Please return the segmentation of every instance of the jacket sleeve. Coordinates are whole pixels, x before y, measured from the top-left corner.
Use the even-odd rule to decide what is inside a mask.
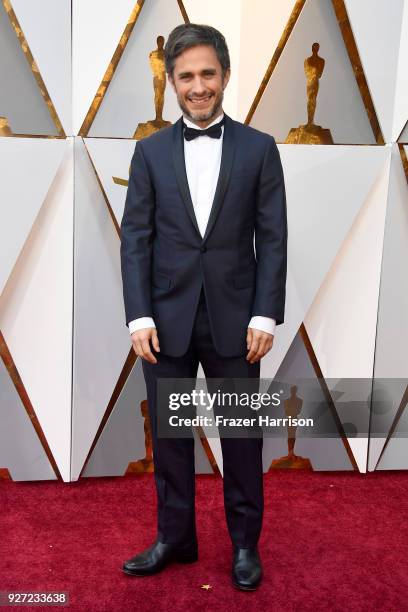
[[[137,142],[131,163],[131,169],[125,204],[124,212],[121,223],[121,245],[120,249],[123,292],[126,320],[126,325],[136,318],[153,316],[151,302],[151,269],[152,247],[154,232],[154,220],[155,194],[143,153],[141,142]]]
[[[265,154],[259,182],[256,205],[255,246],[257,265],[256,288],[252,316],[264,316],[276,319],[276,325],[282,324],[284,320],[287,266],[287,241],[288,235],[287,220],[286,196],[283,170],[278,148],[273,137],[270,137]]]

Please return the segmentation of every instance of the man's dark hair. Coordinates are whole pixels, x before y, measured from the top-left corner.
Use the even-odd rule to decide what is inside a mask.
[[[223,77],[230,66],[230,60],[228,48],[224,37],[218,30],[210,26],[190,23],[186,23],[178,26],[171,31],[168,38],[164,49],[166,72],[172,77],[176,58],[187,49],[195,46],[202,45],[212,46],[215,51],[222,68]]]

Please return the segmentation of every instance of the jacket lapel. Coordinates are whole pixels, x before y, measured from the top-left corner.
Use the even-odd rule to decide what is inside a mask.
[[[206,241],[215,223],[218,214],[221,208],[226,192],[228,186],[233,163],[235,138],[234,137],[234,127],[232,119],[225,115],[225,119],[221,161],[220,170],[215,193],[213,202],[203,241],[204,243]]]
[[[204,237],[202,238],[197,222],[192,201],[185,167],[183,130],[182,117],[173,125],[173,157],[175,172],[180,192],[188,214],[203,244],[206,241],[215,223],[218,214],[221,208],[228,185],[233,163],[235,141],[233,120],[225,114],[225,119],[220,170],[213,202]]]
[[[182,116],[173,126],[173,159],[176,177],[179,189],[188,214],[201,239],[201,234],[197,222],[189,188],[185,165],[183,130]]]

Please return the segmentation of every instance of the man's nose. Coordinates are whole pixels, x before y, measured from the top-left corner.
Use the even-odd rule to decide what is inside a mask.
[[[206,88],[203,80],[201,77],[197,76],[194,80],[193,85],[193,89],[192,93],[198,96],[202,95],[206,93]]]

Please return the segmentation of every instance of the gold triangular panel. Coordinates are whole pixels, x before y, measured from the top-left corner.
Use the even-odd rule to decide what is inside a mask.
[[[26,135],[66,137],[57,113],[18,20],[9,0],[2,0],[0,7],[0,82],[8,86],[1,86],[0,111],[0,136],[22,136]]]

